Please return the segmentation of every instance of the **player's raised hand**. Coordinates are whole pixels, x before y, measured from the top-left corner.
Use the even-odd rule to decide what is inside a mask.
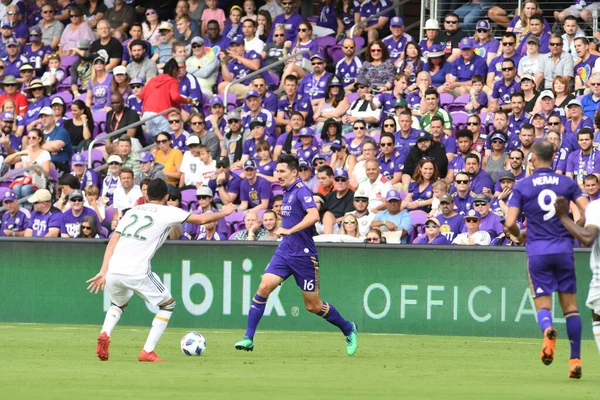
[[[91,293],[97,294],[100,290],[104,290],[105,284],[105,273],[101,272],[100,272],[92,278],[87,280],[86,283],[90,283],[89,284],[87,288],[90,292]]]
[[[555,207],[557,215],[560,218],[564,217],[569,215],[569,202],[563,197],[558,197],[555,202]]]
[[[229,215],[237,211],[237,207],[235,204],[231,203],[224,206],[221,211],[227,215]]]

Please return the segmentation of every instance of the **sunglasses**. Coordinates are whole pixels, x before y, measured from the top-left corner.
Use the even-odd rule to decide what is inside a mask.
[[[147,16],[148,16],[156,14],[156,12],[154,11],[149,11],[144,14]]]
[[[226,164],[216,164],[216,167],[219,168],[226,168],[229,166]]]
[[[69,200],[72,202],[76,202],[75,203],[79,202],[83,202],[83,199],[81,198],[74,198]]]
[[[314,162],[313,165],[314,167],[315,165],[315,167],[325,163],[325,161],[323,160],[318,160]]]
[[[486,29],[477,29],[478,34],[479,33],[484,33],[489,31]]]
[[[44,90],[43,86],[42,88],[36,88],[30,89],[33,91],[42,91]]]
[[[232,123],[240,123],[240,120],[235,119],[231,119],[227,122]]]
[[[84,230],[92,230],[91,226],[87,226],[81,225],[81,229]]]
[[[515,42],[502,42],[502,45],[505,46],[513,46],[517,43]]]
[[[273,37],[283,37],[286,35],[284,34],[274,34]]]
[[[169,143],[168,142],[168,140],[157,140],[156,143],[161,144]]]
[[[343,221],[344,224],[356,224],[356,221],[354,220],[346,220],[348,221]]]
[[[0,66],[0,70],[4,70],[5,68],[5,66]]]
[[[492,140],[492,144],[502,144],[506,143],[502,140],[496,139],[497,140]]]
[[[354,46],[343,46],[344,49],[353,49],[356,47]]]
[[[370,51],[372,52],[370,53],[381,53],[382,51],[382,49],[374,48],[373,47]]]
[[[429,224],[424,226],[426,227],[424,228],[436,228],[440,227],[436,224]]]
[[[384,128],[395,128],[395,125],[393,124],[384,124]]]
[[[199,125],[203,125],[206,123],[203,121],[199,121],[195,122],[193,122],[190,124],[196,126]]]
[[[591,83],[590,81],[590,85],[593,86],[600,86],[600,83]]]
[[[325,63],[323,62],[312,62],[311,65],[313,66],[318,65],[322,65]]]
[[[203,195],[201,196],[197,196],[195,197],[199,200],[205,200],[210,199],[210,196]]]
[[[375,238],[369,238],[365,239],[368,240],[366,241],[370,243],[373,242],[379,242],[380,239],[377,237]]]
[[[100,60],[97,60],[96,62],[95,60],[93,64],[97,65],[98,64],[104,64],[104,61]]]
[[[116,162],[111,162],[110,164],[109,162],[109,166],[118,165],[122,165],[120,163]]]
[[[298,32],[306,32],[309,30],[306,28],[298,28]]]
[[[368,199],[366,198],[355,198],[354,200],[355,202],[364,203],[368,202]]]
[[[11,11],[7,12],[7,14],[12,16],[13,15],[17,15],[18,13],[14,11]]]
[[[345,182],[348,180],[344,178],[335,178],[334,181],[337,182]]]
[[[198,44],[194,44],[190,47],[195,48],[200,48],[204,46],[205,45]]]
[[[306,167],[300,167],[299,170],[300,172],[309,171],[310,171],[310,169]]]
[[[466,217],[465,222],[470,223],[474,223],[480,221],[476,218],[467,218]]]
[[[41,12],[44,14],[52,14],[55,12],[52,10],[46,10]]]
[[[132,89],[139,89],[144,87],[141,85],[132,85]]]
[[[458,22],[458,20],[445,20],[444,22],[447,24],[457,24]]]
[[[395,145],[392,143],[380,143],[380,146],[383,147],[392,147]]]
[[[169,125],[170,124],[179,123],[182,121],[179,119],[175,120],[168,120]]]
[[[484,206],[488,204],[489,203],[483,202],[474,202],[473,204],[475,207]]]
[[[510,71],[514,70],[514,67],[504,67],[506,68],[501,68],[501,69],[503,72]]]
[[[352,128],[355,130],[365,130],[365,127],[364,126],[356,127],[356,126]]]
[[[469,180],[456,180],[455,183],[458,184],[468,184],[469,182]]]
[[[478,126],[481,124],[478,122],[467,122],[466,125],[469,126]]]
[[[178,197],[169,196],[168,199],[168,201],[177,201],[181,199]]]
[[[16,84],[4,84],[5,87],[15,87],[18,85]]]
[[[558,126],[562,123],[558,122],[548,122],[548,125],[551,126]]]
[[[555,47],[562,46],[562,42],[550,42],[549,45]]]
[[[293,5],[293,2],[283,2],[280,4],[285,5]]]

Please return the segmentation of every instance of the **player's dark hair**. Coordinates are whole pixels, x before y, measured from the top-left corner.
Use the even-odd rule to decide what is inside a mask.
[[[457,140],[460,138],[464,137],[469,138],[472,142],[473,140],[473,133],[470,131],[466,129],[461,129],[457,131],[455,135]]]
[[[317,171],[319,173],[324,173],[328,176],[333,176],[334,174],[333,169],[328,165],[324,165],[320,167],[319,167]]]
[[[159,178],[155,178],[148,183],[147,191],[147,195],[150,201],[159,201],[163,199],[168,193],[168,187],[165,181]]]
[[[593,180],[594,181],[598,184],[600,182],[598,178],[595,174],[589,174],[585,176],[583,180],[584,182],[589,180]]]
[[[545,163],[552,163],[554,156],[554,146],[551,142],[546,139],[541,139],[534,143],[533,148],[532,146],[532,151],[536,156],[539,160]]]
[[[592,140],[594,135],[593,130],[587,127],[583,127],[585,128],[581,128],[577,133],[577,138],[580,139],[578,138],[582,135],[589,135]]]
[[[277,163],[283,163],[287,164],[289,170],[292,171],[296,170],[297,172],[299,169],[299,161],[297,157],[293,155],[289,154],[283,154],[278,157]]]

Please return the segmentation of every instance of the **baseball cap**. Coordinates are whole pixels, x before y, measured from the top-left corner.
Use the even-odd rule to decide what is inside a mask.
[[[97,54],[93,61],[94,63],[98,60],[101,60],[105,65],[108,61],[107,57],[101,54]]]
[[[401,98],[395,102],[394,107],[394,108],[401,107],[407,107],[408,105],[408,104],[406,100],[407,99]]]
[[[83,199],[84,197],[83,193],[82,191],[78,189],[73,189],[69,194],[68,198],[71,200],[75,198],[79,198]]]
[[[38,25],[29,28],[29,34],[31,40],[31,37],[41,37],[42,34],[41,29]]]
[[[439,24],[437,20],[435,19],[430,19],[426,20],[424,27],[425,30],[440,30]]]
[[[315,58],[317,58],[323,61],[325,61],[325,59],[323,55],[317,52],[312,55],[310,59],[311,61]]]
[[[119,65],[113,69],[113,75],[120,75],[122,74],[127,75],[127,70],[125,66],[121,65]]]
[[[404,22],[402,17],[398,16],[396,16],[392,18],[390,22],[390,26],[393,27],[404,26]]]
[[[462,49],[472,49],[475,47],[474,42],[471,38],[467,37],[465,37],[460,41],[459,46],[459,47],[462,51]]]
[[[527,37],[526,42],[526,44],[531,43],[537,44],[538,46],[540,45],[539,38],[536,36],[532,34],[531,34]]]
[[[577,99],[573,99],[568,102],[567,107],[574,105],[581,107],[582,107],[582,103]]]
[[[329,84],[330,87],[342,87],[343,85],[343,84],[337,76],[333,76]]]
[[[440,199],[440,203],[448,203],[450,204],[454,202],[454,201],[451,195],[447,194],[444,194]]]
[[[19,42],[14,37],[10,37],[5,43],[6,48],[7,47],[12,46],[19,46]]]
[[[224,106],[223,100],[219,97],[220,96],[215,95],[211,98],[210,103],[209,103],[211,108],[217,105]]]
[[[309,127],[305,127],[300,129],[299,134],[300,137],[304,136],[307,137],[314,137],[315,133],[314,129]]]
[[[265,121],[259,118],[252,120],[250,124],[249,125],[250,130],[251,130],[258,126],[265,127]]]
[[[417,139],[417,142],[421,141],[432,140],[432,136],[431,133],[424,131],[422,131],[419,135]]]
[[[356,84],[357,86],[361,86],[370,87],[371,85],[369,81],[364,77],[363,78],[362,76],[358,78]]]
[[[191,45],[195,44],[202,45],[205,43],[203,38],[199,36],[197,36],[193,38],[190,43]]]
[[[208,196],[213,197],[213,192],[208,186],[204,185],[200,187],[199,187],[196,192],[196,196]]]
[[[66,106],[65,105],[65,103],[61,96],[57,96],[53,98],[51,102],[51,106],[58,105]]]
[[[490,199],[487,195],[483,194],[477,194],[473,199],[474,202],[485,202],[486,204],[489,203]]]
[[[200,140],[198,136],[194,135],[189,135],[185,142],[185,144],[188,148],[189,147],[193,145],[198,145],[200,144]]]
[[[441,225],[438,219],[434,217],[430,217],[432,218],[428,218],[425,222],[425,224],[429,224],[427,223],[432,222],[434,223],[438,226],[442,226]]]
[[[368,199],[369,197],[367,192],[363,189],[360,189],[356,191],[354,195],[354,199],[361,198],[363,198]]]
[[[346,170],[339,168],[341,169],[336,169],[334,172],[334,179],[337,178],[343,178],[346,180],[350,179],[349,178],[348,173]]]
[[[314,156],[313,157],[311,161],[314,166],[315,161],[320,159],[321,160],[327,160],[328,158],[329,157],[325,154],[323,153],[319,153]]]
[[[347,145],[344,139],[336,139],[331,143],[330,148],[333,150],[339,150]]]
[[[34,70],[34,67],[29,63],[23,63],[19,69],[20,72],[24,71],[33,70]]]
[[[139,156],[139,162],[145,163],[150,162],[155,160],[154,156],[150,152],[146,151]]]
[[[91,43],[90,40],[86,39],[79,39],[76,45],[77,49],[86,50],[90,48],[91,47]]]
[[[145,80],[142,78],[134,78],[130,80],[129,85],[130,86],[138,84],[139,85],[143,85],[145,84]]]
[[[249,90],[251,91],[248,91],[245,97],[247,99],[251,97],[260,97],[260,96],[257,91],[253,90]]]
[[[241,120],[241,116],[239,112],[240,111],[232,111],[227,114],[227,121],[232,120]]]
[[[13,28],[13,26],[12,21],[8,20],[2,20],[2,22],[0,24],[0,28]]]
[[[503,171],[499,176],[498,181],[507,180],[516,181],[514,174],[510,171]]]
[[[167,21],[164,21],[159,24],[158,28],[159,32],[161,30],[169,30],[173,31],[173,24]]]
[[[431,46],[429,51],[424,54],[429,58],[435,58],[444,56],[444,52],[441,46],[436,44],[435,44]]]
[[[243,45],[244,43],[244,39],[242,36],[238,35],[237,34],[230,42],[230,46],[235,44],[236,45]]]
[[[54,112],[51,107],[45,106],[47,107],[44,107],[40,110],[39,115],[41,115],[54,116]]]
[[[535,80],[534,76],[533,76],[529,74],[525,74],[521,76],[521,81],[525,80],[529,80],[533,82],[535,82]]]
[[[73,155],[71,159],[71,164],[74,165],[85,165],[86,163],[86,161],[84,157],[81,153],[77,153]]]
[[[467,218],[476,218],[481,219],[481,216],[479,212],[475,210],[472,209],[468,211],[464,216],[465,220]]]
[[[38,189],[33,195],[28,198],[28,202],[34,204],[38,202],[51,201],[51,193],[46,189]]]
[[[549,98],[555,99],[555,97],[552,91],[550,90],[543,90],[540,95],[540,99],[542,99],[546,97],[551,97]]]
[[[256,164],[253,160],[249,159],[244,162],[243,167],[244,170],[248,169],[252,169],[255,170],[256,168]]]
[[[2,121],[14,121],[14,114],[11,112],[3,112],[1,117],[2,119]]]
[[[17,200],[17,196],[16,195],[12,190],[9,190],[5,191],[2,197],[2,202],[9,201],[13,201]]]
[[[476,25],[476,29],[484,29],[489,31],[491,28],[490,24],[488,20],[479,20]]]
[[[396,190],[392,189],[390,190],[389,190],[386,196],[386,200],[388,201],[392,200],[396,200],[400,201],[401,199],[400,193]]]
[[[116,155],[112,155],[108,158],[107,163],[109,164],[115,162],[120,164],[124,163],[123,162],[120,156]]]
[[[505,142],[505,143],[507,142],[507,138],[505,134],[501,132],[496,132],[492,134],[491,139],[492,141],[498,139],[499,139]]]
[[[302,159],[300,159],[299,162],[299,168],[305,168],[312,169],[312,167],[306,160]]]

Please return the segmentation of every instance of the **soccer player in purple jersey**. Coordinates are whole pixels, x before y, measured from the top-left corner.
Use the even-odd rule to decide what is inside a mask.
[[[293,275],[301,290],[307,310],[318,315],[339,328],[346,338],[347,354],[352,356],[356,351],[358,346],[357,329],[355,323],[345,320],[332,304],[322,301],[319,294],[319,266],[317,250],[312,235],[312,227],[319,219],[318,209],[313,199],[313,194],[298,176],[299,162],[294,155],[281,155],[278,160],[276,175],[280,184],[284,189],[284,198],[281,210],[282,224],[276,231],[277,236],[282,237],[281,242],[266,269],[258,289],[252,301],[248,318],[247,330],[242,340],[235,344],[235,349],[250,351],[254,348],[253,339],[258,324],[263,315],[268,297],[284,280]]]
[[[557,334],[552,321],[552,294],[558,290],[560,303],[566,320],[566,328],[571,348],[569,378],[581,379],[581,361],[580,357],[581,337],[581,320],[577,307],[575,269],[573,249],[574,245],[573,238],[567,229],[563,226],[555,208],[555,199],[562,197],[575,203],[580,209],[585,210],[588,202],[576,182],[565,176],[554,173],[551,168],[554,154],[554,145],[545,138],[536,142],[532,147],[531,163],[535,170],[532,174],[515,185],[509,204],[508,214],[505,224],[506,231],[521,241],[522,233],[517,224],[517,220],[523,212],[527,222],[526,250],[528,259],[527,266],[531,292],[537,311],[537,321],[544,335],[544,340],[540,357],[545,366],[551,364],[554,358],[554,351]]]

